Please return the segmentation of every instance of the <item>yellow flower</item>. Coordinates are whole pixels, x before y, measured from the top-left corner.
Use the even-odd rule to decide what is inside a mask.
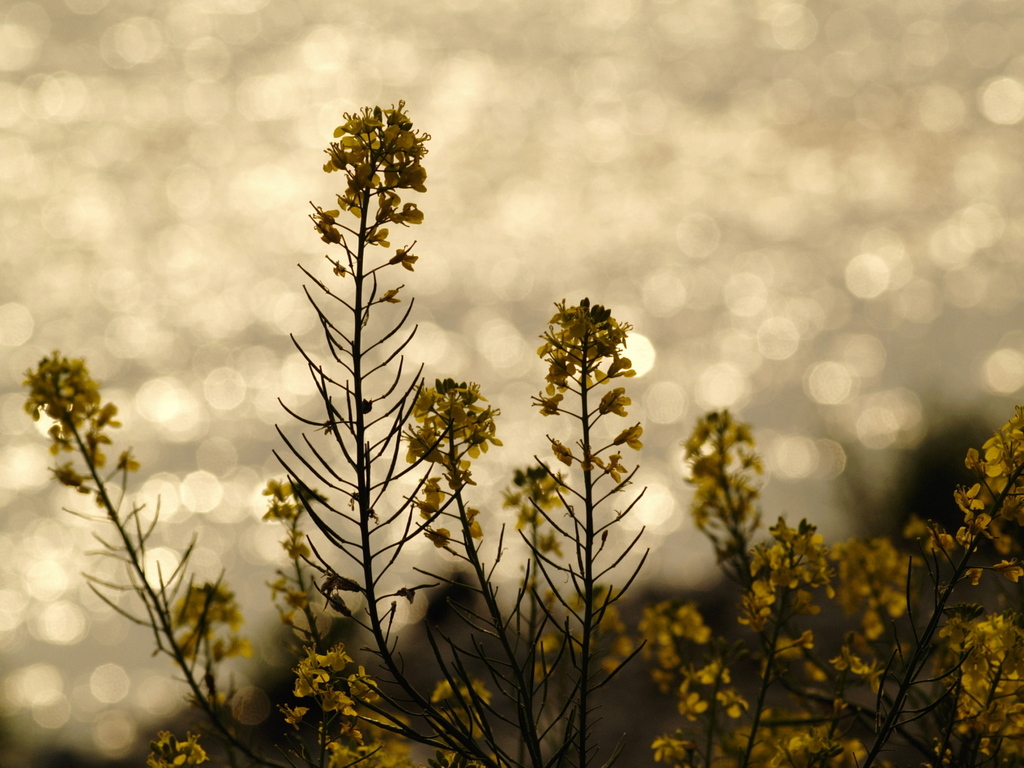
[[[436,548],[446,548],[450,542],[451,536],[449,529],[444,528],[432,529],[428,528],[424,533],[427,539],[431,541]]]
[[[639,423],[624,430],[614,439],[613,444],[620,445],[624,443],[629,447],[635,450],[639,450],[644,446],[639,439],[643,432],[643,428]]]

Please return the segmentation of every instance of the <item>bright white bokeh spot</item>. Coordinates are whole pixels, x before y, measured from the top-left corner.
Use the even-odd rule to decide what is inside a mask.
[[[641,496],[639,490],[628,495],[628,501],[622,501],[623,508],[639,497],[629,514],[622,518],[621,525],[625,530],[638,531],[643,527],[653,534],[664,535],[678,528],[684,516],[677,514],[675,497],[669,489],[661,483],[648,481]]]
[[[199,419],[199,404],[190,392],[174,377],[159,377],[146,382],[140,387],[135,399],[136,409],[143,418],[153,423],[166,427],[174,432],[186,433],[195,428]]]
[[[120,756],[128,752],[135,742],[137,734],[137,729],[134,721],[129,714],[121,710],[111,710],[102,714],[93,725],[93,742],[101,752],[111,756]]]
[[[637,378],[644,376],[653,368],[656,360],[656,350],[648,337],[634,332],[629,335],[626,344],[626,355],[631,362]]]
[[[906,389],[894,389],[874,393],[864,399],[855,420],[855,430],[860,441],[868,448],[880,450],[897,443],[907,446],[914,445],[921,435],[922,413],[920,402],[915,394]]]
[[[891,275],[891,269],[885,259],[875,253],[862,253],[850,260],[845,270],[845,279],[848,290],[855,296],[862,299],[870,299],[881,295],[889,286]]]
[[[19,490],[37,488],[46,484],[51,479],[49,455],[43,447],[37,444],[23,444],[21,445],[11,445],[0,448],[0,488]],[[41,414],[36,426],[45,434],[54,421]]]
[[[842,403],[849,399],[854,389],[854,379],[846,365],[833,361],[825,361],[814,365],[809,368],[804,380],[804,387],[807,394],[816,402],[826,405],[834,405]]]
[[[733,365],[726,363],[719,363],[710,366],[699,376],[695,388],[695,399],[702,408],[713,409],[735,407],[747,398],[750,393],[750,383],[747,377]]]
[[[979,98],[980,109],[987,119],[994,123],[1002,125],[1012,125],[1020,122],[1024,117],[1024,85],[1019,80],[1008,77],[999,77],[989,81],[980,91]]]
[[[136,503],[145,505],[150,514],[155,514],[158,510],[162,521],[174,518],[179,509],[180,503],[179,489],[180,481],[178,477],[170,473],[158,473],[145,481],[136,495]]]
[[[89,681],[90,692],[100,702],[108,704],[117,703],[126,697],[130,688],[130,679],[124,668],[117,664],[107,663],[96,668],[91,675]]]
[[[757,347],[761,354],[766,358],[773,360],[784,360],[790,358],[797,350],[800,340],[800,332],[795,323],[788,318],[776,316],[767,318],[761,322],[757,332]]]
[[[501,370],[520,368],[529,351],[525,340],[513,324],[501,318],[493,318],[486,321],[480,326],[475,335],[476,346],[481,355],[495,368]]]
[[[73,645],[82,641],[87,634],[89,623],[84,611],[77,604],[62,600],[44,606],[35,617],[32,626],[33,632],[37,637],[45,642],[55,645]]]
[[[38,600],[47,602],[57,599],[67,590],[69,580],[66,570],[62,564],[52,559],[42,559],[34,562],[25,570],[25,585],[29,594]]]
[[[221,501],[224,492],[223,485],[216,476],[206,470],[199,470],[188,474],[182,481],[179,491],[182,505],[194,512],[205,513],[212,511]]]
[[[55,702],[62,696],[64,683],[61,673],[55,666],[47,663],[36,663],[12,672],[4,681],[3,688],[4,698],[16,707],[24,707],[43,706]]]
[[[180,558],[177,552],[167,547],[155,547],[146,551],[143,565],[146,578],[149,583],[155,586],[160,584],[161,580],[166,584],[180,563]]]
[[[316,393],[316,385],[309,367],[309,363],[301,353],[296,352],[288,356],[282,365],[281,374],[282,382],[286,390],[293,395],[308,396]]]
[[[204,381],[203,388],[204,395],[208,403],[217,410],[228,411],[234,409],[244,401],[246,392],[245,380],[237,370],[227,367],[221,367],[210,372]]]
[[[34,330],[34,321],[32,315],[28,309],[19,303],[7,303],[0,306],[0,346],[15,347],[25,344],[31,337]]]
[[[685,392],[679,384],[669,381],[660,381],[650,386],[644,395],[642,404],[647,417],[650,421],[660,424],[670,424],[678,422],[686,413],[688,408],[688,400]]]
[[[807,437],[799,435],[785,435],[774,438],[769,445],[767,453],[768,465],[774,475],[784,480],[796,480],[806,478],[817,470],[820,459],[819,451],[815,441]]]
[[[991,353],[985,361],[982,367],[982,376],[985,386],[994,392],[1002,394],[1010,394],[1019,390],[1024,384],[1024,354],[1013,348],[1001,348]]]

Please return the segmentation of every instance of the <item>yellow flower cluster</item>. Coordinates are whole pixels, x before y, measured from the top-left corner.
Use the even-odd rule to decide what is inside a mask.
[[[433,387],[421,389],[411,413],[418,425],[406,431],[409,463],[422,460],[438,464],[447,470],[445,475],[449,488],[455,491],[467,484],[473,484],[469,470],[469,459],[476,459],[492,445],[503,445],[496,435],[495,418],[501,411],[480,405],[486,402],[475,383],[457,383],[453,379],[438,380]]]
[[[51,356],[44,357],[35,369],[26,371],[23,386],[29,387],[29,396],[24,408],[37,422],[43,414],[55,422],[48,431],[51,440],[50,451],[52,455],[80,450],[93,468],[105,467],[106,459],[101,447],[112,442],[104,430],[122,426],[116,418],[118,408],[112,403],[102,404],[99,386],[91,377],[83,359],[68,359],[55,350]],[[83,493],[96,492],[86,485],[88,479],[76,471],[70,461],[54,468],[53,472],[58,481]],[[129,450],[119,456],[117,469],[127,471],[135,471],[140,467]]]
[[[690,475],[687,481],[696,488],[690,509],[696,526],[709,537],[721,562],[744,556],[753,533],[761,521],[756,505],[760,490],[754,477],[763,473],[763,464],[754,449],[754,440],[748,425],[735,420],[728,410],[710,413],[699,420],[693,432],[684,444]],[[735,574],[741,581],[745,581],[745,574],[741,572]]]
[[[155,741],[151,742],[151,752],[147,760],[147,768],[178,768],[182,766],[198,765],[208,761],[208,757],[205,751],[198,743],[198,736],[188,733],[184,741],[179,740],[168,731],[160,731]]]
[[[691,655],[690,645],[704,645],[711,639],[711,630],[705,624],[695,602],[663,601],[645,607],[638,627],[645,642],[643,653],[646,658],[654,658],[658,667],[652,671],[652,676],[664,693],[669,690],[683,664],[683,658]]]
[[[623,355],[631,325],[617,321],[606,307],[591,304],[585,297],[578,306],[569,307],[564,300],[556,305],[557,310],[550,320],[547,331],[541,337],[545,343],[538,348],[538,355],[548,363],[547,384],[544,391],[532,399],[544,416],[571,413],[562,406],[566,391],[581,394],[587,413],[574,415],[591,423],[610,413],[624,418],[631,401],[622,387],[615,387],[606,392],[595,407],[589,403],[588,390],[616,379],[635,376],[631,361]],[[643,427],[638,423],[622,430],[609,445],[599,450],[580,444],[584,454],[578,456],[558,439],[549,438],[554,458],[568,466],[577,462],[584,471],[598,469],[618,484],[628,472],[621,462],[622,455],[617,452],[605,457],[600,454],[611,447],[625,445],[634,450],[642,449]]]
[[[174,630],[181,633],[177,640],[187,658],[194,658],[200,653],[205,653],[213,661],[234,657],[252,657],[252,647],[249,641],[235,634],[243,620],[233,593],[220,583],[207,582],[201,585],[190,584],[185,595],[176,602],[172,618]],[[218,634],[218,629],[224,627],[230,630],[226,635]]]
[[[344,754],[350,754],[348,750],[364,744],[363,735],[357,728],[359,720],[357,708],[359,703],[375,701],[378,697],[375,681],[367,674],[362,666],[358,666],[356,672],[345,674],[352,660],[339,643],[325,653],[319,653],[312,647],[306,647],[306,655],[294,670],[295,678],[293,693],[297,698],[313,698],[322,712],[336,713],[341,717],[334,725],[342,739],[333,753],[337,758]],[[309,707],[280,705],[280,709],[288,723],[297,729],[301,726],[304,717],[310,711]]]
[[[837,600],[848,615],[861,614],[862,631],[866,640],[876,640],[884,633],[887,619],[896,619],[905,613],[907,606],[907,568],[906,557],[897,550],[890,539],[881,537],[868,540],[851,540],[832,547],[832,557],[837,565],[838,578],[836,588]]]
[[[954,660],[963,659],[957,671],[956,730],[962,736],[977,739],[980,752],[988,757],[997,753],[1002,761],[1024,758],[1024,630],[1020,614],[1010,612],[985,614],[975,611],[954,610],[940,633],[947,641]]]
[[[768,529],[774,542],[760,544],[754,548],[750,562],[751,585],[744,595],[741,615],[739,621],[757,631],[763,630],[780,593],[785,594],[786,600],[779,610],[782,622],[789,616],[818,614],[820,607],[814,604],[811,589],[824,586],[830,600],[835,594],[831,584],[833,570],[829,562],[829,551],[815,527],[803,519],[797,528],[791,528],[780,517],[775,526]]]
[[[513,485],[516,490],[506,489],[503,494],[503,508],[517,510],[516,530],[529,530],[531,540],[540,552],[561,555],[560,543],[554,531],[542,530],[544,518],[541,512],[552,510],[563,504],[559,493],[563,486],[561,476],[552,474],[546,467],[538,465],[522,469],[515,469],[513,477]]]
[[[405,102],[399,102],[398,106],[388,109],[364,108],[358,113],[345,115],[346,122],[335,130],[334,137],[340,141],[332,142],[326,151],[330,159],[324,166],[325,172],[341,171],[346,175],[347,190],[337,198],[340,208],[360,218],[370,193],[379,195],[376,223],[419,224],[424,217],[413,202],[402,205],[397,190],[409,189],[425,193],[426,172],[421,162],[427,153],[425,143],[431,136],[415,129],[405,110]],[[387,235],[384,229],[381,239]]]
[[[663,735],[654,740],[651,746],[654,753],[655,762],[667,764],[675,768],[691,768],[696,765],[696,756],[697,743],[687,738],[679,731],[672,735]]]

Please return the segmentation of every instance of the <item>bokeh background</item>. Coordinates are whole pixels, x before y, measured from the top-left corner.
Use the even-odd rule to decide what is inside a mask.
[[[289,423],[277,399],[302,409],[315,393],[289,337],[316,334],[296,263],[317,263],[324,251],[306,218],[310,201],[330,203],[337,179],[321,173],[322,151],[345,111],[404,99],[417,126],[431,134],[424,224],[408,234],[421,258],[406,284],[420,330],[409,356],[425,361],[427,375],[475,379],[502,414],[504,445],[477,469],[482,506],[497,517],[510,470],[544,449],[547,423],[528,405],[544,373],[533,352],[555,301],[590,296],[636,327],[629,351],[641,375],[630,382],[634,414],[646,423],[641,484],[649,488],[630,526],[649,526],[647,588],[700,590],[715,584],[710,551],[691,530],[679,443],[702,410],[729,407],[753,423],[768,466],[766,513],[810,517],[830,538],[884,528],[912,457],[931,436],[950,433],[962,451],[969,431],[1005,421],[1024,382],[1023,302],[1024,3],[1019,0],[391,0],[8,0],[0,6],[0,711],[21,755],[45,742],[117,760],[178,711],[180,691],[143,631],[131,627],[87,590],[79,572],[107,567],[90,556],[93,526],[59,511],[82,501],[48,483],[46,443],[22,409],[21,374],[52,348],[85,358],[123,414],[122,439],[139,454],[138,499],[161,503],[166,526],[153,561],[169,565],[193,532],[200,536],[194,562],[202,576],[226,570],[257,639],[275,625],[265,585],[280,556],[276,531],[261,523],[263,482],[279,473],[274,425]]]

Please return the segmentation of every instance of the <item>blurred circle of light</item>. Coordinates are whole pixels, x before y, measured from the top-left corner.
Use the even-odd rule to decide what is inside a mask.
[[[1019,80],[1008,77],[999,77],[988,81],[979,91],[979,106],[982,112],[989,121],[1001,125],[1012,125],[1020,122],[1024,117],[1024,85]]]
[[[146,551],[143,566],[144,572],[147,580],[154,585],[159,584],[161,579],[166,584],[180,563],[180,558],[177,552],[167,547],[155,547]]]
[[[868,378],[878,375],[884,368],[887,355],[885,347],[879,339],[869,334],[857,334],[850,337],[843,348],[843,361],[852,373],[861,378]]]
[[[345,36],[345,31],[343,27],[328,25],[320,25],[313,28],[307,35],[301,46],[301,58],[304,65],[309,69],[320,72],[340,71],[344,69],[348,60],[349,46]]]
[[[807,477],[814,473],[818,467],[820,459],[819,451],[815,441],[807,437],[799,435],[786,435],[775,438],[768,447],[768,454],[769,466],[774,475],[784,480],[799,480]]]
[[[656,351],[648,336],[633,332],[628,335],[626,344],[625,355],[631,362],[637,378],[642,377],[652,370],[656,361]]]
[[[152,19],[140,16],[128,19],[109,28],[100,38],[100,50],[104,60],[111,66],[117,68],[130,68],[140,64],[152,62],[163,53],[163,39],[160,29]]]
[[[301,335],[311,329],[317,322],[316,312],[304,295],[284,287],[279,296],[270,304],[270,317],[276,327],[281,333],[286,335],[290,334]],[[260,309],[266,309],[265,305]]]
[[[168,201],[182,216],[190,217],[199,215],[206,212],[210,198],[211,184],[205,171],[192,165],[183,165],[173,171],[165,184],[165,190]]]
[[[959,212],[955,219],[958,235],[968,246],[974,249],[980,249],[988,247],[995,243],[1002,237],[1005,227],[1005,220],[1000,210],[993,204],[986,202],[980,202],[968,206]]]
[[[135,406],[140,415],[146,420],[167,428],[173,436],[187,437],[197,427],[200,420],[199,405],[195,398],[184,387],[178,380],[172,377],[161,377],[145,382],[139,389],[135,398]]]
[[[295,352],[286,358],[281,369],[282,382],[289,393],[300,396],[307,396],[316,393],[316,386],[309,369],[309,364],[301,353]]]
[[[895,389],[874,393],[866,398],[855,421],[855,430],[860,441],[868,448],[879,450],[887,448],[903,438],[910,438],[909,443],[915,443],[920,436],[921,416],[920,402],[914,393],[903,389]],[[903,439],[904,445],[909,441]]]
[[[231,65],[231,53],[227,46],[219,39],[212,37],[206,37],[191,41],[184,50],[184,68],[187,75],[192,79],[203,82],[213,82],[221,79],[229,72]]]
[[[529,352],[525,341],[514,325],[501,318],[494,318],[482,324],[475,335],[475,340],[478,351],[495,369],[508,369],[519,368]]]
[[[897,315],[915,323],[926,324],[931,322],[937,318],[941,312],[942,306],[941,297],[938,291],[930,281],[923,278],[915,278],[900,291],[894,304]]]
[[[180,503],[178,490],[180,486],[179,478],[169,473],[157,473],[146,480],[140,488],[136,495],[135,504],[145,504],[150,514],[155,514],[158,508],[162,520],[173,519],[178,511]]]
[[[828,439],[820,439],[816,443],[819,459],[819,473],[828,478],[836,478],[844,472],[847,459],[845,451],[839,443]]]
[[[175,712],[180,707],[181,699],[177,681],[170,678],[162,673],[141,673],[133,672],[134,682],[131,686],[132,692],[131,702],[141,707],[148,714],[161,717],[165,717]]]
[[[75,119],[86,109],[89,99],[89,89],[79,77],[69,72],[60,72],[46,77],[41,84],[37,93],[39,110],[47,119],[59,122],[67,122]]]
[[[121,701],[127,696],[130,688],[130,679],[124,668],[117,664],[107,663],[97,667],[90,676],[89,681],[90,692],[97,701],[107,704],[113,704]]]
[[[70,706],[65,696],[61,694],[54,701],[32,707],[32,717],[35,723],[41,727],[49,729],[57,729],[65,725],[70,715]]]
[[[183,505],[194,512],[205,514],[216,508],[223,498],[223,486],[216,476],[204,470],[198,470],[187,475],[182,481],[180,489],[181,500]]]
[[[769,9],[772,38],[781,49],[794,51],[805,49],[813,42],[817,35],[818,27],[817,20],[812,12],[801,3],[795,2],[781,2],[770,5]]]
[[[93,742],[99,750],[110,756],[119,756],[128,752],[136,740],[137,730],[133,719],[127,713],[120,710],[112,710],[102,714],[95,723],[93,727]]]
[[[34,440],[32,444],[12,445],[0,448],[0,488],[19,490],[39,487],[45,485],[52,476],[49,470],[49,461],[46,453]],[[35,424],[44,434],[54,422],[43,415]]]
[[[58,599],[67,589],[69,580],[65,569],[58,561],[51,559],[41,559],[33,563],[25,571],[25,582],[27,591],[38,600],[47,602]]]
[[[7,71],[12,72],[22,70],[31,65],[36,60],[42,39],[38,32],[25,25],[8,21],[0,25],[0,71]]]
[[[845,280],[848,290],[855,296],[862,299],[870,299],[881,295],[889,286],[891,270],[887,262],[879,255],[872,253],[862,253],[852,258],[845,268]]]
[[[932,19],[923,19],[912,23],[907,26],[902,39],[901,51],[905,60],[914,67],[927,68],[933,67],[944,59],[949,51],[949,43],[943,25]]]
[[[88,620],[82,609],[76,604],[63,600],[46,605],[36,616],[30,628],[39,639],[55,645],[71,645],[76,644],[84,639],[88,630]]]
[[[657,317],[671,317],[683,307],[687,298],[687,289],[681,278],[675,272],[667,270],[661,270],[651,274],[643,281],[643,303],[648,312]]]
[[[240,405],[245,400],[246,388],[245,381],[239,372],[232,368],[222,367],[209,372],[204,381],[203,390],[205,398],[210,405],[219,411],[229,411]]]
[[[648,388],[643,397],[642,404],[647,418],[654,423],[663,424],[672,424],[678,422],[686,413],[688,409],[687,397],[682,387],[677,383],[670,381],[661,381],[655,383]]]
[[[708,367],[698,378],[695,388],[695,399],[702,408],[711,409],[738,407],[746,400],[750,393],[750,381],[734,365],[727,363],[717,363]]]
[[[966,108],[960,94],[954,89],[942,84],[932,84],[924,89],[918,103],[918,117],[922,126],[927,130],[936,133],[943,133],[953,131],[963,124],[966,113]]]
[[[13,672],[4,680],[3,691],[5,700],[19,707],[43,706],[53,703],[63,696],[64,680],[59,670],[51,664],[40,662],[22,668]]]
[[[1001,348],[991,353],[984,362],[982,369],[982,376],[984,384],[992,391],[1001,394],[1010,394],[1019,390],[1024,384],[1024,354],[1015,349],[1007,348]]]
[[[705,213],[697,213],[686,216],[676,229],[676,238],[678,246],[683,253],[692,258],[703,259],[713,253],[718,246],[720,239],[720,229],[715,219]]]
[[[675,497],[665,485],[659,482],[647,480],[641,497],[639,489],[621,501],[623,510],[631,502],[639,496],[639,499],[629,513],[620,521],[624,530],[637,531],[646,527],[650,533],[660,536],[665,535],[679,528],[684,516],[677,514],[677,506]]]
[[[855,382],[848,368],[841,363],[833,361],[826,361],[815,364],[809,368],[804,380],[804,387],[806,392],[814,401],[824,405],[836,405],[847,401],[853,393]]]
[[[763,280],[757,275],[747,272],[743,272],[730,276],[723,287],[723,296],[726,304],[732,314],[739,316],[750,317],[759,314],[767,304],[768,291]]]
[[[21,304],[15,303],[7,303],[0,306],[0,346],[15,347],[25,344],[32,336],[34,329],[34,322],[31,312]]]
[[[760,325],[757,332],[757,343],[758,349],[764,357],[773,360],[784,360],[790,358],[797,350],[800,340],[800,334],[799,330],[793,321],[785,317],[767,317]]]
[[[244,725],[257,725],[265,721],[270,713],[271,705],[269,697],[263,690],[255,686],[247,686],[237,691],[230,701],[230,705],[233,717]]]
[[[22,592],[12,589],[0,589],[0,633],[12,631],[23,622],[23,616],[28,600]]]
[[[408,352],[410,358],[420,361],[426,366],[430,366],[442,360],[446,360],[450,345],[448,341],[448,334],[441,328],[435,324],[421,320],[417,325],[415,334]]]

